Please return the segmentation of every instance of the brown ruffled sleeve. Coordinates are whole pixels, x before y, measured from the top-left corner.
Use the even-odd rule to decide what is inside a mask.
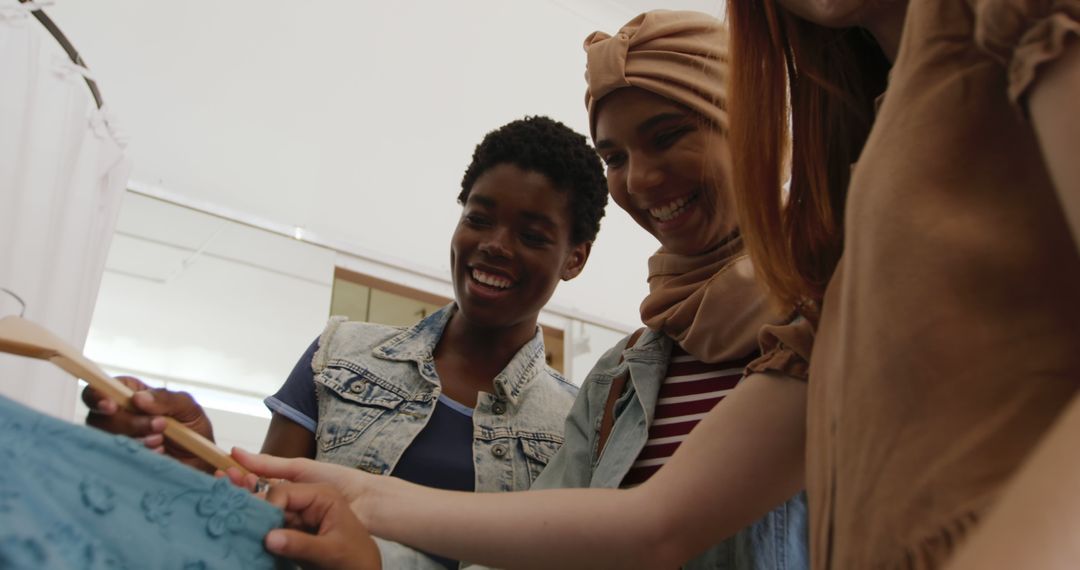
[[[977,45],[1005,65],[1008,71],[1008,97],[1025,114],[1025,98],[1036,80],[1041,67],[1061,56],[1070,42],[1080,41],[1080,0],[968,0],[975,17],[975,41]]]
[[[746,366],[745,374],[769,372],[782,374],[806,381],[808,374],[809,361],[814,340],[814,327],[806,318],[799,317],[785,325],[766,325],[759,331],[758,340],[762,355]]]

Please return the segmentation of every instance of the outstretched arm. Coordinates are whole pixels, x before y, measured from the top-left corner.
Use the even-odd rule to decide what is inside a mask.
[[[1014,568],[1070,569],[1080,567],[1080,544],[1076,539],[1080,534],[1080,453],[1080,396],[1076,396],[1005,491],[1000,501],[950,566],[950,570]],[[1067,53],[1049,67],[1032,89],[1029,110],[1047,166],[1070,225],[1077,247],[1080,252],[1080,110],[1080,38],[1073,37]],[[1076,255],[1066,253],[1063,263],[1077,263]]]
[[[778,375],[757,374],[746,379],[702,420],[665,467],[644,484],[631,490],[568,489],[489,494],[459,493],[427,489],[394,478],[374,477],[340,467],[237,453],[237,459],[251,470],[269,476],[330,483],[343,492],[364,524],[376,535],[454,558],[499,567],[528,568],[589,568],[674,567],[756,520],[803,487],[806,387],[803,382]]]
[[[1072,403],[1014,479],[987,518],[949,566],[949,570],[986,570],[1024,568],[1037,568],[1047,570],[1069,570],[1080,567],[1080,543],[1076,540],[1080,533],[1080,456],[1077,452],[1080,435],[1080,397],[1074,397]]]
[[[204,472],[213,473],[214,467],[180,447],[174,445],[164,437],[165,417],[171,417],[210,440],[214,440],[213,427],[203,408],[187,392],[176,392],[164,389],[153,389],[134,377],[118,377],[121,382],[136,391],[131,400],[132,410],[121,408],[88,386],[83,391],[82,398],[90,409],[86,419],[87,425],[112,433],[126,435],[137,439],[151,450],[171,456],[179,461]],[[274,412],[262,451],[280,457],[314,457],[315,447],[314,435],[304,427],[279,414]]]
[[[162,389],[152,389],[137,378],[123,376],[116,378],[136,392],[131,399],[131,409],[124,409],[89,386],[82,392],[82,399],[90,410],[86,419],[87,425],[112,433],[127,435],[137,439],[152,450],[169,455],[190,466],[209,473],[215,471],[214,467],[164,438],[167,416],[214,442],[213,426],[206,413],[190,394]],[[261,452],[283,457],[315,457],[315,434],[275,408]],[[312,355],[318,347],[317,342],[312,344],[296,364],[282,391],[289,387],[288,402],[276,402],[282,406],[300,405],[302,410],[290,409],[296,414],[306,416],[307,397],[311,408],[316,407],[311,366]]]
[[[1060,59],[1052,62],[1033,87],[1029,100],[1029,113],[1037,135],[1044,159],[1071,228],[1078,250],[1080,250],[1080,150],[1080,107],[1077,103],[1080,99],[1080,37],[1073,36],[1067,51]]]

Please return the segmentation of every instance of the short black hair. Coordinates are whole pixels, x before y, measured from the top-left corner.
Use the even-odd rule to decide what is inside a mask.
[[[572,221],[572,242],[576,244],[595,240],[608,199],[604,168],[598,156],[585,137],[559,122],[545,116],[528,116],[523,119],[516,120],[488,133],[475,149],[471,162],[464,175],[458,202],[464,206],[477,179],[490,169],[501,164],[512,164],[526,171],[535,171],[547,177],[557,188],[569,192]]]

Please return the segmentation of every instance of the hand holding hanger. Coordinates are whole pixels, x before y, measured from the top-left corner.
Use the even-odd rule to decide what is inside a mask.
[[[198,470],[213,473],[216,467],[164,437],[164,432],[167,426],[166,418],[171,418],[209,440],[214,441],[213,426],[201,406],[189,394],[158,388],[152,388],[136,378],[128,376],[118,376],[117,380],[133,390],[129,408],[121,407],[88,384],[81,394],[84,403],[90,410],[86,418],[86,425],[111,433],[125,435],[139,440],[149,449],[169,456]]]
[[[131,398],[134,391],[123,383],[109,376],[95,364],[65,342],[45,329],[21,317],[10,316],[0,319],[0,352],[49,361],[76,377],[84,380],[97,391],[122,408],[131,409]],[[243,469],[228,455],[207,439],[171,417],[165,417],[164,437],[218,469],[225,470],[231,467]]]

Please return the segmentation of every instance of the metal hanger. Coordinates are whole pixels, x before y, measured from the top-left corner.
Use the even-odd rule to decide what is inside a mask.
[[[38,6],[33,6],[31,12],[35,19],[39,21],[60,45],[68,55],[72,62],[84,68],[87,67],[84,61],[71,42],[50,17]],[[100,91],[95,81],[88,77],[84,78],[97,107],[100,108],[104,105]],[[33,5],[32,0],[19,0],[20,3]]]

